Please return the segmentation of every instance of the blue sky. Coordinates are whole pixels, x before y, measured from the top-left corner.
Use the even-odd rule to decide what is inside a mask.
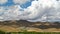
[[[16,4],[11,0],[8,0],[8,2],[4,4],[0,4],[0,6],[11,6]],[[26,8],[32,4],[30,3],[34,0],[29,1],[31,2],[27,2],[19,6],[23,7],[21,8]]]
[[[0,6],[10,6],[14,4],[12,1],[13,0],[8,0],[8,2],[4,4],[0,4]]]

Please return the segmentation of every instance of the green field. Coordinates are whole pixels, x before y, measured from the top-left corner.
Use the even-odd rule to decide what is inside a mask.
[[[60,34],[60,32],[56,33],[58,32],[17,32],[19,33],[14,32],[12,33],[6,33],[9,34]]]
[[[58,32],[10,32],[9,33],[5,32],[7,33],[3,32],[4,33],[0,32],[0,34],[60,34],[60,32],[56,33]]]
[[[60,34],[60,32],[6,32],[0,31],[0,34]]]

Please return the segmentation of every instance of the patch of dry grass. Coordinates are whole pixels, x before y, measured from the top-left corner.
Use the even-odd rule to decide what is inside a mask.
[[[29,32],[33,31],[36,32],[60,32],[60,29],[53,28],[43,29],[36,28],[30,27],[26,27],[29,29],[25,29]],[[9,26],[2,26],[1,24],[0,29],[1,30],[7,32],[20,32],[21,31],[20,27],[17,28]]]

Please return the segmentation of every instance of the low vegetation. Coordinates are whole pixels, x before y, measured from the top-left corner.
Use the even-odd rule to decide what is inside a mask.
[[[60,32],[26,32],[28,31],[24,32],[26,31],[20,32],[8,32],[0,31],[0,34],[60,34]]]

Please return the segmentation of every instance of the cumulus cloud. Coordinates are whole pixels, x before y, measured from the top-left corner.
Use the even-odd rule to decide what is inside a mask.
[[[14,0],[12,1],[16,4],[23,4],[27,2],[27,1],[31,1],[29,0]]]
[[[9,0],[0,0],[0,4],[4,4]]]
[[[58,14],[59,11],[60,13],[59,7],[60,9],[59,5],[60,7],[59,2],[60,1],[54,0],[40,0],[36,1],[36,0],[32,2],[31,6],[29,6],[26,10],[26,12],[31,13],[23,16],[22,15],[23,19],[25,19],[31,22],[42,21],[58,21],[60,18],[58,16],[57,18]],[[60,15],[59,14],[59,16],[60,16]],[[57,14],[57,15],[56,15],[56,14]]]
[[[33,1],[32,2],[31,6],[30,6],[25,9],[21,8],[20,5],[21,4],[17,5],[11,6],[4,9],[4,8],[5,7],[1,8],[0,12],[2,13],[0,14],[5,13],[2,15],[0,16],[2,17],[4,17],[0,19],[0,20],[4,21],[5,20],[26,20],[31,22],[35,22],[39,21],[44,22],[48,21],[51,22],[60,21],[60,0],[59,1],[55,0],[37,0],[39,1],[35,0]],[[26,1],[24,0],[25,1],[21,0],[17,1],[18,0],[14,0],[15,3],[21,3],[19,2],[23,3],[21,2],[26,2],[27,0]],[[7,9],[8,8],[8,10],[4,10]]]

